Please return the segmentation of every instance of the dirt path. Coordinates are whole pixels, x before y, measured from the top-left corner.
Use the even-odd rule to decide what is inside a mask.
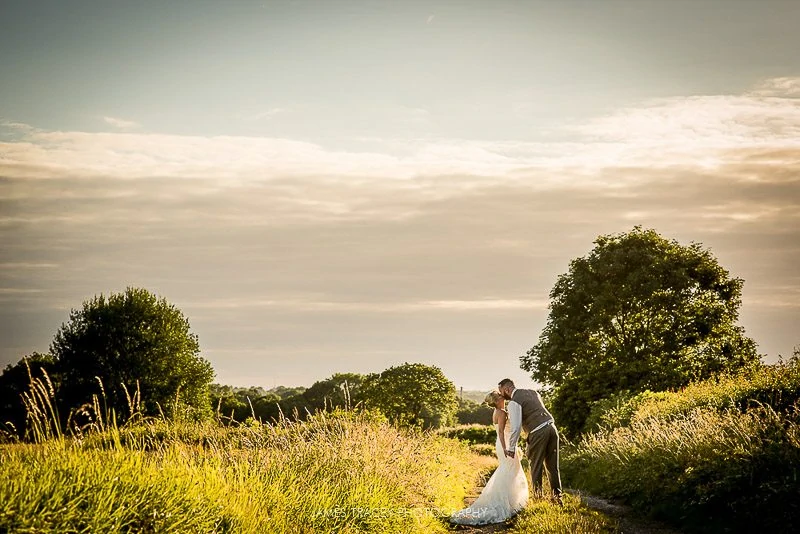
[[[659,523],[636,516],[630,507],[613,503],[604,499],[574,490],[567,490],[568,493],[577,497],[589,508],[597,511],[618,521],[619,529],[618,534],[680,534],[678,531]],[[503,523],[479,526],[452,525],[450,531],[469,534],[486,534],[510,531],[513,527],[514,521],[513,519]],[[465,497],[465,506],[471,505],[479,495],[482,488],[478,486],[471,495]]]
[[[673,529],[662,524],[636,516],[630,507],[613,503],[605,499],[574,490],[567,490],[567,492],[580,498],[583,503],[588,507],[604,514],[617,520],[619,524],[619,534],[679,534],[679,531]]]

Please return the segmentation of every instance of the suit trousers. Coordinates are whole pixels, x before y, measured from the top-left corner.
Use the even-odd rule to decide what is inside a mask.
[[[542,481],[543,467],[546,471],[553,495],[561,495],[562,491],[559,467],[559,436],[554,423],[552,423],[539,430],[528,435],[527,441],[526,456],[529,462],[532,486],[535,494],[541,496],[542,492]]]

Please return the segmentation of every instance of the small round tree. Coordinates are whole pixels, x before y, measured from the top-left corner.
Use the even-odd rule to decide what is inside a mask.
[[[437,428],[452,424],[458,405],[455,386],[438,367],[419,364],[407,363],[388,369],[379,374],[369,375],[361,387],[362,397],[366,406],[380,411],[391,421],[398,424],[426,428]]]
[[[312,413],[321,410],[352,407],[362,402],[362,385],[366,376],[356,373],[335,373],[331,377],[316,382],[301,394],[307,410]]]
[[[567,273],[560,276],[550,294],[550,314],[538,343],[521,358],[521,367],[530,372],[534,380],[554,387],[551,406],[559,422],[572,434],[580,433],[593,403],[612,394],[676,388],[698,379],[758,362],[755,344],[737,324],[743,280],[731,277],[710,252],[695,243],[685,246],[662,237],[654,231],[635,227],[630,233],[597,237],[594,249],[586,256],[573,260]]]
[[[83,303],[82,309],[71,311],[69,321],[61,326],[54,339],[51,348],[62,383],[60,399],[68,410],[91,400],[92,394],[104,394],[109,407],[114,407],[118,416],[128,412],[128,395],[133,395],[138,385],[143,413],[153,415],[162,412],[171,417],[189,409],[194,416],[210,415],[209,388],[214,372],[209,362],[199,356],[198,336],[191,333],[189,323],[180,310],[165,300],[142,288],[128,288],[125,292],[96,297]]]

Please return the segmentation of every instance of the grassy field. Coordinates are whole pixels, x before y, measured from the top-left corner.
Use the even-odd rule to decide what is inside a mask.
[[[204,425],[155,422],[88,436],[81,440],[62,438],[35,444],[8,444],[0,447],[0,532],[8,532],[378,532],[444,532],[450,529],[445,517],[463,506],[464,497],[494,465],[494,459],[473,453],[466,444],[429,433],[401,431],[368,414],[342,413],[315,416],[305,422],[232,428]],[[613,522],[583,507],[571,496],[562,510],[544,501],[533,501],[516,521],[512,533],[586,533],[615,532]]]
[[[796,359],[791,362],[697,383],[677,392],[642,394],[609,410],[602,429],[565,450],[561,458],[567,483],[595,494],[623,499],[646,514],[669,521],[685,529],[701,532],[794,532],[800,525],[800,406],[800,365]]]
[[[194,423],[138,418],[119,428],[108,414],[100,419],[100,406],[95,404],[93,424],[76,435],[64,436],[49,398],[53,390],[45,383],[37,381],[27,401],[33,417],[32,442],[0,444],[0,532],[29,533],[101,532],[220,533],[376,532],[380,533],[445,532],[451,530],[446,517],[464,506],[464,498],[497,464],[493,457],[475,452],[469,443],[431,433],[393,427],[382,416],[368,412],[343,411],[317,414],[302,422],[221,426],[215,422]],[[533,501],[515,523],[514,532],[613,533],[615,523],[582,507],[577,499],[570,498],[563,510],[542,501]]]
[[[439,516],[461,507],[464,495],[486,463],[460,443],[431,435],[404,432],[368,415],[348,413],[313,417],[308,422],[228,429],[214,426],[181,425],[159,422],[106,432],[83,440],[51,439],[43,443],[6,445],[0,451],[0,531],[31,532],[434,532],[447,530]]]
[[[122,427],[98,401],[90,411],[90,423],[77,433],[62,433],[49,382],[36,380],[26,401],[31,418],[29,441],[0,444],[0,532],[38,533],[89,532],[202,532],[238,533],[355,532],[404,533],[453,531],[446,519],[495,467],[492,427],[466,425],[431,433],[396,427],[375,412],[343,411],[316,414],[301,422],[258,423],[224,426],[214,421],[202,423],[136,417],[135,396],[128,410],[135,415]],[[639,512],[673,523],[683,530],[703,532],[794,532],[800,523],[800,361],[792,361],[698,383],[677,392],[645,393],[610,404],[597,416],[601,429],[562,449],[562,469],[566,486],[631,503]],[[610,534],[620,530],[614,520],[586,508],[576,497],[568,496],[564,509],[534,498],[510,525],[510,533]]]
[[[527,507],[517,517],[510,532],[514,534],[614,534],[619,532],[617,521],[587,508],[577,497],[570,495],[565,495],[563,508],[555,507],[547,501],[539,500],[531,501]]]

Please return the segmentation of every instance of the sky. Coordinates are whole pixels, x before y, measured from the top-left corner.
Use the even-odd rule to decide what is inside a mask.
[[[524,386],[531,383],[518,358],[536,343],[546,320],[549,291],[572,259],[588,254],[596,237],[644,226],[685,244],[697,241],[710,249],[731,275],[745,280],[740,322],[769,363],[800,345],[800,103],[800,2],[763,0],[365,1],[75,1],[0,0],[0,368],[34,351],[46,352],[57,330],[85,300],[132,286],[148,288],[184,311],[221,383],[246,386],[309,385],[336,372],[378,372],[407,361],[439,366],[458,388],[488,390],[506,375]]]

